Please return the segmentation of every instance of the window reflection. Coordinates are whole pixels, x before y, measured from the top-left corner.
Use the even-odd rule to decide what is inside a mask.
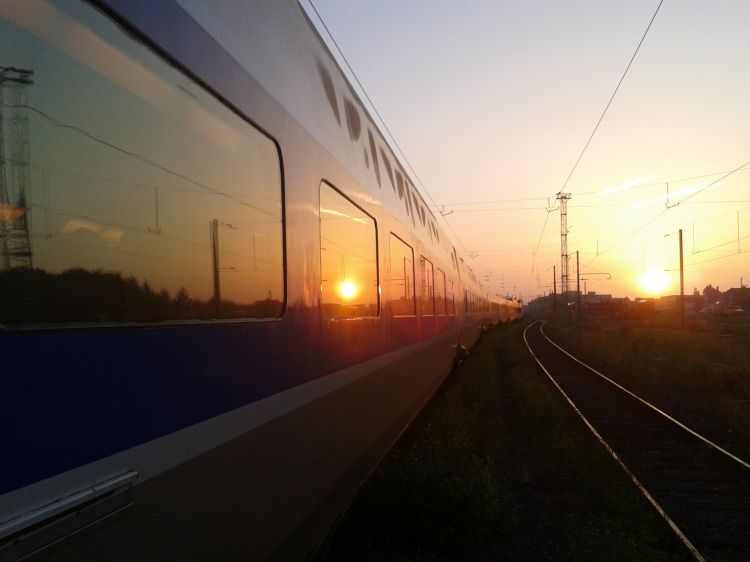
[[[414,282],[414,257],[412,248],[392,233],[390,239],[390,287],[391,311],[394,316],[415,316]]]
[[[454,284],[452,280],[447,280],[446,285],[446,307],[448,315],[452,316],[455,315],[455,301]]]
[[[95,10],[81,3],[29,1],[0,12],[0,65],[2,93],[0,128],[0,264],[0,322],[7,324],[45,322],[130,322],[219,318],[269,318],[281,315],[284,299],[280,161],[275,144],[184,75],[133,40]],[[33,71],[32,82],[22,86],[8,78],[7,68]],[[28,237],[28,261],[14,259],[21,235]]]
[[[434,289],[434,273],[433,264],[423,256],[420,256],[420,265],[422,277],[422,287],[421,306],[423,315],[435,315]]]
[[[445,294],[446,290],[445,287],[445,274],[441,269],[437,268],[435,270],[435,306],[437,315],[446,315],[447,311],[447,303]]]
[[[322,278],[322,304],[324,316],[328,319],[366,317],[378,316],[379,300],[377,268],[376,229],[374,220],[363,211],[326,183],[322,183],[320,189],[321,268]]]

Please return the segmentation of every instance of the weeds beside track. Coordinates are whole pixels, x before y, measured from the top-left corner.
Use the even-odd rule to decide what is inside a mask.
[[[528,329],[528,346],[544,371],[614,457],[698,559],[750,560],[750,538],[746,531],[750,526],[750,466],[691,430],[566,352],[546,337],[539,326]]]
[[[639,560],[687,560],[691,557],[649,505],[542,376],[523,345],[520,326],[498,326],[472,351],[469,359],[367,483],[330,541],[318,554],[321,560]]]

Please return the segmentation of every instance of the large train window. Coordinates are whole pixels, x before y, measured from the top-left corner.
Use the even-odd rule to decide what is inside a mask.
[[[13,3],[12,8],[0,8],[0,85],[2,96],[0,131],[0,323],[8,325],[77,325],[227,318],[275,318],[281,316],[285,299],[280,158],[274,142],[186,76],[86,3],[41,1]]]
[[[435,315],[434,289],[434,271],[433,264],[423,256],[420,256],[420,265],[422,281],[421,308],[423,315]]]
[[[379,309],[379,299],[377,265],[377,242],[375,220],[326,183],[322,183],[320,189],[320,232],[321,236],[322,304],[324,316],[329,319],[368,317],[377,316]]]
[[[396,316],[415,316],[414,282],[414,256],[412,248],[392,233],[390,239],[390,303],[392,314]]]
[[[435,292],[434,290],[435,297],[435,306],[437,315],[446,315],[447,309],[445,278],[445,273],[439,268],[435,268]]]

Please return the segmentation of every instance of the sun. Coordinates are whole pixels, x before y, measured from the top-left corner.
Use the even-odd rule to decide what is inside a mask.
[[[665,271],[653,268],[644,272],[640,277],[640,284],[648,292],[653,294],[662,292],[669,285],[669,277]]]
[[[338,285],[337,290],[338,294],[343,300],[348,301],[352,300],[358,293],[359,289],[357,285],[354,281],[348,279],[343,281]]]

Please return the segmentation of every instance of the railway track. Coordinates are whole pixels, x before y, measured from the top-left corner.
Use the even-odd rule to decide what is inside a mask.
[[[562,349],[544,334],[541,322],[529,325],[524,332],[525,343],[539,365],[584,421],[698,560],[719,560],[750,561],[750,465],[714,444],[652,405],[636,396]]]

